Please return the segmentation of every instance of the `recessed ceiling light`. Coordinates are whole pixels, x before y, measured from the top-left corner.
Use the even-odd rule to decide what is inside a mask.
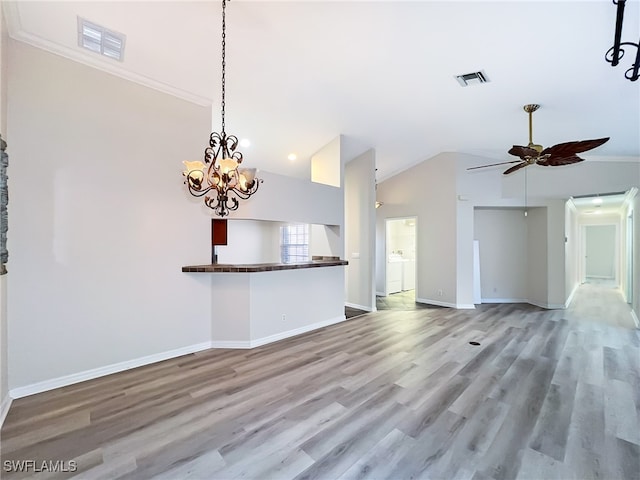
[[[104,27],[88,21],[78,16],[78,44],[81,47],[102,55],[119,61],[123,61],[125,41],[125,35],[109,30]]]
[[[602,198],[598,197],[593,199],[592,202],[595,205],[601,205],[603,202]]]
[[[250,146],[251,144],[251,143],[248,139],[244,138],[245,139],[241,139],[239,143],[241,147],[246,148]]]
[[[287,158],[291,161],[295,161],[297,159],[297,155],[294,153],[290,153]]]

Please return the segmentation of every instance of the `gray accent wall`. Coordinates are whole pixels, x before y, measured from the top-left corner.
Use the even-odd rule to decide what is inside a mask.
[[[210,132],[210,110],[12,40],[9,45],[9,82],[8,129],[12,160],[10,183],[12,192],[10,221],[11,281],[8,300],[9,336],[9,385],[11,389],[66,376],[198,344],[210,340],[211,322],[208,280],[183,274],[180,266],[198,263],[210,257],[210,219],[193,206],[181,182],[182,160],[200,158]]]
[[[345,166],[345,258],[350,263],[346,268],[346,303],[351,306],[369,311],[376,311],[374,272],[375,238],[375,154],[374,150],[370,150],[348,162]]]

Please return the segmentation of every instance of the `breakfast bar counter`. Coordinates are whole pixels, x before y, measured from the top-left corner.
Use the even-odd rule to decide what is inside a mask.
[[[346,260],[332,259],[319,259],[306,262],[290,263],[267,263],[245,264],[214,264],[187,266],[182,266],[182,272],[197,273],[199,272],[204,273],[251,273],[284,270],[305,269],[321,267],[342,266],[349,264]]]
[[[211,344],[212,348],[252,348],[344,321],[345,317],[345,267],[349,262],[335,257],[319,257],[307,262],[294,263],[219,264],[184,266],[181,271],[194,276],[194,281],[202,282],[204,273],[210,277],[210,294]]]

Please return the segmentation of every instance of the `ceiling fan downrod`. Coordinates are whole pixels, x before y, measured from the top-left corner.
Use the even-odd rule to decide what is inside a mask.
[[[532,113],[540,108],[540,104],[527,104],[522,108],[528,113],[529,125],[529,139],[528,148],[532,148],[538,152],[541,152],[543,148],[541,145],[537,145],[533,143],[532,128]]]

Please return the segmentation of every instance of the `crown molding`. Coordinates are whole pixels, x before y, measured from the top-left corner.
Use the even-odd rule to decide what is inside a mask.
[[[22,28],[18,6],[18,2],[3,2],[2,6],[7,25],[9,36],[13,39],[96,69],[138,84],[176,97],[198,105],[208,107],[212,105],[212,99],[198,95],[165,83],[157,81],[143,75],[138,74],[100,57],[85,53],[80,50],[67,47],[50,41],[26,31]]]

